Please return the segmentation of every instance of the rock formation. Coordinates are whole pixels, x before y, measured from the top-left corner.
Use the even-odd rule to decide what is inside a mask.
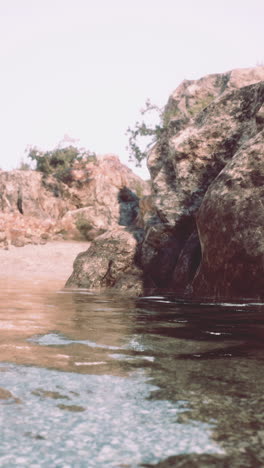
[[[144,229],[143,241],[138,241],[135,254],[134,270],[135,294],[139,291],[138,282],[142,281],[145,292],[167,292],[193,298],[228,299],[250,297],[261,299],[264,295],[264,224],[263,211],[264,193],[263,189],[264,167],[264,66],[249,69],[235,70],[227,73],[210,75],[195,81],[185,80],[170,97],[164,113],[164,131],[148,155],[148,164],[152,181],[151,207],[146,214],[138,216],[137,221]],[[87,263],[82,256],[87,273],[93,264],[93,257],[105,244],[108,234],[98,238],[87,254]],[[117,285],[122,275],[119,268],[117,283],[101,281],[95,285],[105,287]],[[130,256],[129,264],[122,267],[126,273],[123,277],[124,284],[127,272],[133,270]],[[103,271],[108,274],[113,264],[112,255]],[[85,286],[93,287],[89,279]],[[121,254],[121,239],[119,235],[119,249]],[[115,237],[112,233],[110,245]],[[85,283],[77,282],[79,287]],[[128,240],[124,238],[124,246]]]
[[[197,295],[206,295],[216,297],[243,297],[260,299],[264,297],[264,179],[264,130],[246,142],[225,167],[211,185],[203,199],[197,218],[197,224],[202,247],[203,257],[198,274],[193,283],[193,292]]]
[[[90,240],[94,239],[99,235],[120,224],[126,225],[133,222],[138,214],[138,207],[139,197],[149,194],[149,184],[142,180],[129,169],[121,163],[115,155],[106,155],[89,161],[76,162],[69,175],[66,183],[51,176],[46,176],[39,172],[33,171],[0,171],[0,246],[7,248],[9,244],[20,246],[30,243],[43,243],[50,239],[59,238],[63,239]]]
[[[114,290],[135,294],[141,294],[143,291],[143,285],[142,272],[136,264],[137,249],[140,238],[137,238],[136,231],[140,237],[140,230],[132,230],[131,232],[124,227],[117,227],[108,231],[95,239],[88,250],[79,254],[74,263],[74,270],[71,276],[66,283],[66,287],[79,287],[99,290],[103,288],[110,288]]]

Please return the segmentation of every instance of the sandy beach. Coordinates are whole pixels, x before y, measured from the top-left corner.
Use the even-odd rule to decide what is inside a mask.
[[[5,282],[12,283],[24,281],[27,282],[55,282],[63,287],[66,281],[72,272],[72,265],[77,255],[81,252],[86,250],[89,246],[89,242],[59,241],[54,242],[50,242],[44,245],[33,245],[29,244],[23,247],[16,247],[12,246],[7,250],[0,250],[0,280],[2,284]]]

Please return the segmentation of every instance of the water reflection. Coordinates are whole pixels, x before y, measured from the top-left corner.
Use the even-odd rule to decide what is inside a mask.
[[[26,282],[18,288],[10,287],[2,290],[0,307],[2,379],[3,415],[11,423],[6,426],[4,444],[13,451],[15,442],[32,458],[29,447],[33,439],[39,444],[50,439],[47,435],[55,423],[53,451],[58,447],[57,459],[48,459],[40,466],[63,466],[62,447],[58,441],[61,436],[68,443],[72,435],[72,428],[76,427],[76,440],[84,437],[85,442],[73,453],[69,445],[68,464],[73,456],[78,456],[78,466],[88,466],[80,461],[89,454],[84,446],[94,447],[94,460],[89,466],[119,466],[116,462],[138,467],[142,463],[155,463],[171,455],[188,454],[188,465],[180,457],[174,463],[184,463],[180,466],[192,466],[191,453],[221,453],[215,459],[215,466],[221,466],[223,459],[228,460],[229,466],[237,466],[242,456],[244,466],[264,466],[264,440],[262,428],[264,423],[263,372],[263,343],[264,323],[262,306],[234,307],[176,303],[167,298],[150,298],[133,299],[118,295],[92,294],[87,291],[56,290],[54,285],[30,285]],[[15,413],[14,406],[21,409],[21,423],[27,419],[27,429],[13,440],[12,423]],[[196,466],[207,466],[205,459],[196,457]],[[4,458],[2,466],[9,466],[13,459]],[[87,424],[87,410],[95,419]],[[103,426],[100,445],[96,442]],[[100,450],[104,450],[101,461],[97,458]],[[95,431],[89,443],[87,438],[91,431]],[[31,409],[31,414],[25,411],[24,405]],[[103,416],[97,420],[97,411]],[[110,435],[106,424],[111,426]],[[127,448],[126,455],[121,446]],[[36,420],[43,422],[36,426]],[[130,455],[134,461],[131,465]]]

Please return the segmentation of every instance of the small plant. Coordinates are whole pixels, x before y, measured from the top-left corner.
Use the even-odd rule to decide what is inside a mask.
[[[141,166],[142,161],[146,158],[150,149],[154,144],[158,145],[161,154],[168,151],[168,138],[175,133],[175,128],[174,121],[180,111],[176,108],[161,108],[151,103],[149,99],[145,102],[145,107],[141,111],[141,115],[151,115],[150,125],[143,121],[141,122],[136,122],[134,130],[129,127],[126,133],[129,137],[129,142],[128,147],[130,160],[134,160],[137,166]],[[142,138],[143,137],[144,142],[142,145]],[[148,140],[146,144],[146,137],[148,137]]]
[[[177,103],[172,103],[164,108],[160,108],[147,100],[145,106],[141,111],[141,115],[152,114],[152,123],[148,125],[145,121],[139,122],[137,121],[134,128],[128,128],[126,133],[129,137],[128,146],[130,160],[134,160],[137,166],[141,166],[142,161],[146,158],[151,147],[155,144],[157,144],[159,153],[164,155],[169,153],[169,138],[175,134],[185,120],[196,115],[211,103],[214,98],[213,94],[207,93],[209,94],[199,101],[188,107],[185,116],[179,109]],[[153,119],[153,114],[155,115]],[[153,121],[158,123],[153,123]]]
[[[90,240],[89,232],[93,229],[93,227],[91,223],[86,219],[81,216],[76,220],[75,226],[76,224],[76,227],[84,238],[87,240]]]
[[[137,166],[141,166],[142,161],[145,159],[150,148],[161,135],[164,131],[164,127],[162,121],[163,110],[157,106],[152,104],[149,99],[145,102],[145,107],[140,111],[141,115],[150,114],[154,115],[154,120],[158,121],[158,123],[147,125],[144,121],[140,122],[137,121],[134,128],[128,128],[126,133],[129,137],[128,144],[129,156],[130,160],[134,160]],[[147,144],[145,138],[149,136]],[[142,145],[142,138],[143,137],[144,142]]]

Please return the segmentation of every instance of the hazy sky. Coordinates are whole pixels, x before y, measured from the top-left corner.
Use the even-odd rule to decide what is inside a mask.
[[[114,153],[119,155],[123,162],[128,162],[126,129],[139,119],[139,112],[147,98],[161,106],[165,104],[170,93],[184,79],[194,79],[209,73],[224,72],[233,68],[254,66],[264,62],[264,0],[4,0],[0,0],[0,49],[1,71],[0,104],[1,141],[0,150],[0,167],[4,169],[15,168],[23,156],[27,145],[35,145],[42,149],[50,149],[56,146],[65,134],[80,140],[78,144],[98,153]]]

